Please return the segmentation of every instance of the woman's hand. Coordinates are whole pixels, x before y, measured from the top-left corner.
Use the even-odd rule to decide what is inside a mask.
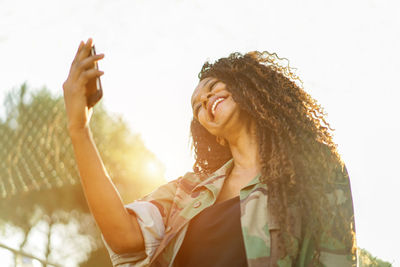
[[[82,40],[79,46],[78,50],[72,63],[68,77],[63,85],[64,97],[65,104],[68,120],[68,127],[69,131],[81,130],[87,127],[93,110],[87,107],[87,94],[96,89],[88,87],[94,83],[89,83],[91,80],[101,76],[104,72],[95,69],[94,66],[95,61],[102,59],[105,54],[100,54],[93,56],[89,56],[92,43],[92,39],[89,38],[85,44]]]

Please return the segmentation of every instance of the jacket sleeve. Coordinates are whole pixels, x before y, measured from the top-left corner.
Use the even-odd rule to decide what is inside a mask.
[[[155,252],[163,237],[167,218],[171,208],[176,191],[179,178],[166,184],[160,187],[151,193],[140,199],[126,205],[125,206],[128,212],[136,216],[144,238],[145,246],[145,250],[138,252],[119,254],[115,253],[107,244],[103,237],[102,238],[109,253],[113,267],[140,267],[149,266],[150,259]]]
[[[332,216],[331,222],[329,226],[330,234],[323,234],[321,238],[319,247],[320,257],[320,261],[323,266],[329,267],[338,266],[349,267],[356,266],[357,262],[355,232],[355,225],[353,205],[350,183],[346,167],[344,165],[343,168],[337,172],[338,178],[337,176],[335,189],[332,193],[328,195],[328,200],[333,202],[337,207],[336,212]],[[344,220],[346,227],[342,227]]]
[[[296,262],[296,267],[322,266],[325,267],[350,267],[357,266],[357,258],[355,238],[354,212],[349,179],[346,168],[342,167],[336,173],[337,176],[334,180],[334,186],[330,188],[326,196],[328,201],[336,207],[332,212],[331,216],[329,216],[329,221],[323,231],[317,245],[312,238],[312,232],[315,229],[306,228],[300,246],[300,250]],[[292,265],[283,261],[280,266],[290,266]],[[315,256],[319,254],[319,258]]]

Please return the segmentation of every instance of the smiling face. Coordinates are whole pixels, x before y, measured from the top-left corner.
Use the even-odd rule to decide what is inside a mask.
[[[192,105],[193,115],[196,120],[212,134],[216,136],[225,137],[228,131],[237,124],[240,117],[240,109],[236,102],[234,101],[230,92],[226,89],[226,85],[215,78],[209,77],[200,81],[193,93],[191,101],[192,101]]]

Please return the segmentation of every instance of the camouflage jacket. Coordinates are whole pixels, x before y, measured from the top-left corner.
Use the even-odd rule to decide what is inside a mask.
[[[136,214],[144,237],[146,250],[138,253],[116,254],[107,246],[114,266],[122,267],[143,266],[170,266],[179,267],[174,261],[185,236],[190,220],[206,208],[214,204],[223,185],[227,172],[233,165],[232,159],[206,179],[201,179],[193,173],[188,173],[182,177],[163,186],[141,199],[125,206],[129,212]],[[274,241],[271,237],[270,231],[280,229],[267,208],[267,195],[266,185],[260,182],[258,175],[246,186],[241,189],[240,194],[241,224],[248,265],[250,267],[271,266],[270,261]],[[356,256],[338,240],[330,238],[320,242],[320,264],[312,263],[316,248],[311,241],[309,233],[303,231],[300,224],[295,227],[297,233],[294,247],[289,250],[288,255],[278,260],[278,266],[282,267],[299,266],[337,266],[344,267],[356,265]],[[351,209],[352,215],[353,209],[349,185],[347,183],[344,190],[348,189],[348,194],[338,192],[341,208]]]

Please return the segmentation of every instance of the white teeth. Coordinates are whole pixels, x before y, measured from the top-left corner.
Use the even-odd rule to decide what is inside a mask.
[[[216,107],[220,102],[224,100],[224,98],[220,98],[218,99],[214,102],[211,110],[213,115],[215,115],[215,111]]]

